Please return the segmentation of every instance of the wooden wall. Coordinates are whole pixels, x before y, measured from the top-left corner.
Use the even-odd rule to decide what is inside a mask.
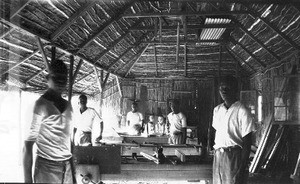
[[[215,105],[214,83],[215,85],[214,79],[196,80],[171,80],[163,79],[161,80],[142,80],[138,81],[120,80],[120,84],[122,96],[120,94],[117,82],[115,81],[107,85],[103,94],[102,111],[103,116],[108,115],[104,113],[111,113],[110,117],[115,116],[117,121],[118,121],[119,127],[125,126],[126,115],[131,109],[131,104],[133,100],[137,100],[139,105],[139,109],[143,114],[146,120],[150,114],[157,116],[162,115],[166,117],[170,110],[168,106],[168,101],[172,99],[178,99],[180,102],[180,110],[187,116],[188,126],[195,126],[199,127],[199,136],[201,141],[206,144],[207,133],[209,125],[211,122],[212,113]]]

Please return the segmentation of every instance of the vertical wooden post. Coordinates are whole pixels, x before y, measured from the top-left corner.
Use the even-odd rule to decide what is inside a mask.
[[[221,78],[221,74],[222,60],[222,45],[220,45],[219,48],[219,58],[218,73],[218,84],[216,85],[217,89],[216,91],[218,91],[218,88],[220,84]],[[221,100],[220,96],[217,92],[218,99],[217,97],[218,102],[218,104]]]
[[[159,38],[160,44],[162,41],[162,19],[163,18],[159,17]]]
[[[68,101],[71,102],[72,96],[73,79],[73,72],[74,60],[74,56],[72,55],[70,55],[70,62],[69,75],[69,79],[68,94]]]
[[[184,46],[184,76],[187,76],[187,44],[185,41]]]
[[[180,24],[178,21],[177,26],[177,38],[176,53],[176,62],[178,65],[179,59],[179,55],[180,41]]]
[[[122,94],[122,90],[118,76],[115,76],[117,84],[118,89],[119,91],[120,97],[124,96]]]

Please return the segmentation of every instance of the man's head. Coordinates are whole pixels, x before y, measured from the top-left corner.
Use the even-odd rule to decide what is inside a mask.
[[[172,111],[173,112],[176,114],[179,113],[179,101],[176,99],[172,100],[171,100],[169,104]]]
[[[80,108],[86,108],[87,102],[87,96],[83,94],[82,93],[79,97],[79,102]]]
[[[132,112],[137,112],[138,108],[138,106],[137,102],[133,102],[131,106]]]
[[[68,76],[68,71],[67,67],[63,61],[61,60],[53,60],[55,61],[51,62],[49,70],[50,70],[48,75],[46,76],[49,88],[50,88],[60,93],[62,93],[65,89],[67,84]]]
[[[235,102],[237,100],[238,86],[238,81],[235,77],[228,75],[230,76],[226,76],[221,79],[219,87],[219,92],[222,99],[226,102]]]

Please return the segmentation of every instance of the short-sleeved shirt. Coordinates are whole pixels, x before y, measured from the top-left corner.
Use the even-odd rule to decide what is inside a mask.
[[[102,122],[102,120],[98,114],[95,110],[95,109],[89,107],[82,113],[81,114],[79,109],[77,113],[76,114],[76,122],[75,126],[77,129],[77,131],[90,132],[92,132],[93,123],[100,122],[98,123]]]
[[[135,126],[133,125],[139,124],[141,125],[143,118],[144,120],[142,113],[138,112],[133,112],[131,111],[127,113],[127,118],[126,116],[127,121],[126,122],[130,121],[130,126]]]
[[[53,102],[49,101],[42,97],[40,97],[35,104],[32,123],[31,124],[29,135],[27,136],[26,141],[34,141],[37,146],[37,155],[44,158],[49,160],[60,161],[66,160],[72,157],[71,150],[71,146],[72,120],[72,108],[69,103],[65,111],[61,113],[54,104]]]
[[[170,124],[170,132],[171,134],[181,132],[183,127],[184,129],[187,126],[186,119],[185,115],[181,112],[180,112],[176,114],[172,112],[170,113],[169,113],[167,117],[168,117],[168,120]]]
[[[248,110],[241,102],[237,101],[231,105],[228,110],[223,103],[219,105],[214,108],[213,119],[212,126],[216,131],[214,148],[217,149],[221,147],[239,146],[242,147],[242,138],[251,132],[255,130],[255,128],[252,117]]]

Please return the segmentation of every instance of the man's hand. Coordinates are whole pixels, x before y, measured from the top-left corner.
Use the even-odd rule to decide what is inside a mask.
[[[100,137],[97,137],[95,141],[98,142],[102,139],[102,135],[98,136]]]

